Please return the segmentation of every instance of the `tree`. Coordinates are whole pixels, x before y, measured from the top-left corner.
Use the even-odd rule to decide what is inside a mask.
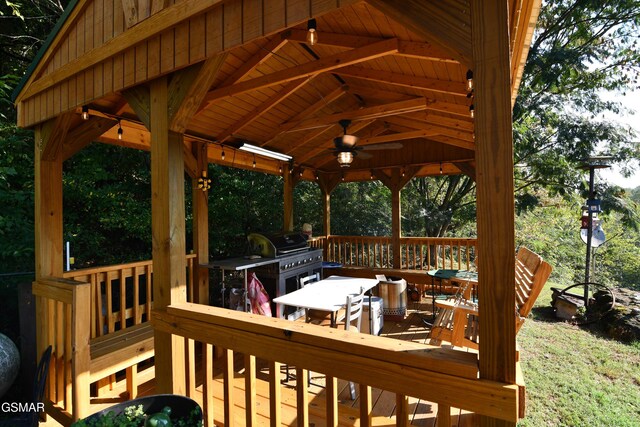
[[[637,88],[640,57],[637,41],[640,30],[640,2],[629,0],[607,1],[595,0],[547,1],[543,4],[513,112],[516,191],[516,205],[519,213],[539,204],[538,190],[544,188],[555,194],[566,195],[569,201],[576,192],[587,198],[586,176],[580,169],[581,162],[592,155],[605,153],[613,156],[613,161],[621,165],[627,176],[637,167],[640,160],[640,148],[633,130],[610,119],[607,113],[617,114],[626,110],[620,102],[607,100],[602,95],[606,93],[623,93]],[[475,187],[467,177],[414,179],[408,188],[414,196],[406,203],[419,213],[410,220],[414,229],[419,219],[425,224],[419,229],[429,236],[441,236],[474,219],[467,197],[474,194]],[[613,201],[623,199],[623,190],[600,183],[599,194],[609,194],[609,203],[603,203],[604,209],[621,210],[628,225],[639,221],[633,210]]]

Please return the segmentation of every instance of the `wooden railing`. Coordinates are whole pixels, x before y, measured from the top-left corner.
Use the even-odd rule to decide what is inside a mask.
[[[68,271],[63,274],[63,278],[90,283],[91,287],[90,307],[91,311],[91,339],[148,321],[151,312],[153,298],[152,285],[153,267],[151,259],[138,262]],[[187,269],[187,293],[188,301],[193,301],[194,263],[196,255],[189,253],[186,257]]]
[[[38,354],[42,354],[48,346],[52,345],[52,353],[49,368],[45,404],[47,413],[54,415],[55,419],[78,417],[88,413],[89,408],[88,401],[89,391],[90,353],[89,341],[90,297],[91,287],[90,283],[58,278],[43,278],[33,283],[32,291],[36,299],[36,329],[38,336]]]
[[[449,269],[468,270],[473,269],[476,256],[476,238],[441,238],[419,237],[405,237],[400,239],[400,245],[398,249],[400,257],[400,268],[410,270]],[[380,237],[364,236],[342,236],[332,235],[327,237],[323,236],[310,239],[310,247],[323,248],[325,261],[340,263],[345,267],[394,268],[393,263],[394,248],[391,237],[385,236]]]
[[[451,406],[515,423],[518,418],[518,386],[478,379],[477,354],[324,327],[189,303],[183,303],[152,312],[153,328],[191,340],[190,348],[202,347],[202,369],[197,371],[189,366],[196,362],[187,363],[185,374],[188,395],[202,402],[205,416],[205,426],[222,425],[309,425],[311,415],[322,424],[336,425],[340,411],[338,403],[337,378],[359,384],[359,426],[367,426],[380,420],[373,420],[371,387],[396,394],[395,425],[408,425],[408,396],[437,403],[447,410]],[[326,406],[310,405],[307,381],[309,371],[324,374],[326,378]],[[281,363],[296,368],[296,397],[283,399]],[[240,354],[244,361],[243,370],[234,369],[234,354]],[[268,379],[257,379],[257,360],[269,370],[259,370]],[[213,359],[213,345],[223,357]],[[394,421],[386,418],[386,425]],[[284,411],[285,401],[289,411]]]
[[[96,338],[103,341],[110,336],[150,320],[152,305],[152,261],[140,262],[64,272],[63,278],[45,277],[33,282],[32,291],[36,299],[36,327],[38,351],[41,355],[48,346],[53,346],[45,404],[47,413],[53,415],[58,421],[66,423],[89,414],[90,385],[92,381],[92,344]],[[194,263],[196,255],[187,255],[187,296],[193,299]],[[122,363],[115,354],[113,363]]]

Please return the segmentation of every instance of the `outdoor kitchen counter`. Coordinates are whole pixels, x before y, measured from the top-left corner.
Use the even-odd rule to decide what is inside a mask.
[[[237,257],[213,261],[207,264],[203,264],[200,266],[212,269],[220,269],[222,272],[222,292],[225,293],[226,289],[224,277],[225,271],[244,271],[244,284],[243,282],[244,288],[243,307],[245,312],[249,311],[250,307],[247,300],[247,285],[248,283],[247,270],[253,268],[278,262],[278,259],[265,257],[256,258],[242,257]],[[224,305],[224,297],[223,299],[223,307]]]

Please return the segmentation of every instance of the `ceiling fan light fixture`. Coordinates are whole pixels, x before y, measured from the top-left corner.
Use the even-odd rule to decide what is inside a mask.
[[[337,160],[341,167],[349,167],[352,162],[353,162],[354,156],[352,152],[348,151],[342,151],[337,154]]]

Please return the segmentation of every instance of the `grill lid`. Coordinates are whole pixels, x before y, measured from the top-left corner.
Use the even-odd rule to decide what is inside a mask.
[[[299,233],[275,233],[271,234],[251,233],[247,237],[251,254],[260,255],[264,257],[274,257],[291,253],[307,250],[308,246],[306,237]]]

